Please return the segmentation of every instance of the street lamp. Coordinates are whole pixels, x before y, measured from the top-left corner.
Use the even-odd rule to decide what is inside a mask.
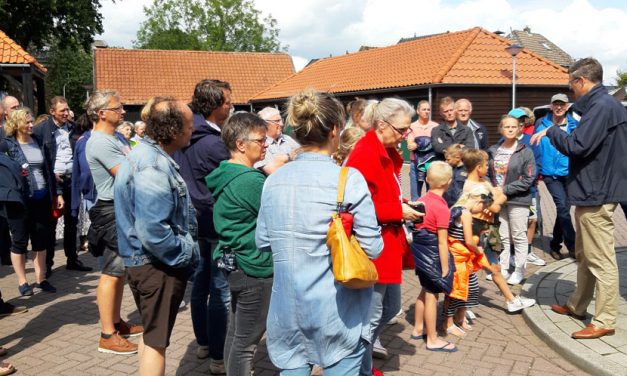
[[[523,47],[517,44],[513,44],[504,49],[512,56],[513,63],[512,86],[512,109],[516,108],[516,56],[522,51]]]

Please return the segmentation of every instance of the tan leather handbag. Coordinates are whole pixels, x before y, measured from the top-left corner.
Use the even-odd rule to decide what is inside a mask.
[[[338,209],[332,216],[332,221],[329,229],[327,233],[327,245],[330,251],[333,271],[335,279],[345,287],[353,289],[367,288],[374,285],[378,279],[378,274],[375,266],[365,253],[352,233],[349,239],[346,233],[339,212],[344,199],[344,192],[348,171],[348,167],[342,167],[340,173],[340,178],[338,187],[337,204]]]

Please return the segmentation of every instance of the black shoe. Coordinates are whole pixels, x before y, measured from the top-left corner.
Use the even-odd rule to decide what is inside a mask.
[[[24,283],[24,284],[18,286],[18,289],[22,297],[23,296],[32,296],[33,294],[32,288],[30,287],[28,283]]]
[[[12,304],[5,302],[0,299],[0,317],[3,317],[16,314],[23,313],[28,311],[27,307],[21,306],[13,306]]]
[[[56,293],[57,289],[46,280],[45,280],[40,283],[33,286],[34,288],[38,288],[42,290],[43,291],[51,293]]]
[[[75,261],[67,263],[66,268],[68,270],[81,271],[88,272],[94,270],[90,267],[88,267],[83,264],[80,260],[75,260]]]
[[[564,257],[560,252],[555,250],[551,250],[550,253],[551,257],[552,257],[556,260],[562,260]]]

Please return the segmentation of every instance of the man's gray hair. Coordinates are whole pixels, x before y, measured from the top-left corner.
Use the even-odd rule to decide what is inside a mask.
[[[141,127],[146,127],[146,123],[143,121],[139,120],[134,123],[133,128],[135,130]]]
[[[572,79],[584,77],[590,81],[596,84],[602,82],[603,78],[603,70],[602,66],[599,61],[591,57],[578,60],[570,66],[569,73]]]
[[[279,110],[273,107],[265,107],[256,114],[261,118],[266,121],[270,119],[272,117],[276,115],[282,116]]]
[[[369,122],[374,127],[377,121],[388,121],[401,115],[412,117],[415,115],[415,111],[409,103],[401,99],[395,98],[386,98],[379,102],[375,100],[368,104],[365,110],[363,119]]]
[[[117,91],[110,89],[102,89],[92,93],[89,98],[86,102],[84,107],[85,107],[87,115],[91,121],[96,122],[99,120],[98,113],[101,110],[106,109],[110,102],[112,98],[119,100],[121,99]]]
[[[455,109],[457,109],[459,104],[463,103],[467,103],[469,105],[469,109],[471,113],[472,111],[472,104],[469,100],[465,98],[460,98],[462,99],[458,99],[455,103]]]

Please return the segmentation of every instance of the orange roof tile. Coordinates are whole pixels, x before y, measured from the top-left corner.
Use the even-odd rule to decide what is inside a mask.
[[[320,60],[308,66],[298,73],[255,95],[252,100],[278,99],[288,97],[305,88],[310,87],[334,93],[368,91],[387,88],[397,88],[436,84],[511,84],[512,57],[504,50],[513,42],[476,26],[475,28],[464,31],[440,34],[394,45]],[[524,49],[517,57],[517,84],[564,85],[568,76],[565,69],[538,55]]]
[[[45,74],[48,70],[31,55],[25,51],[22,47],[4,33],[5,32],[0,31],[0,63],[5,64],[31,64],[35,66]]]
[[[97,48],[95,52],[95,77],[96,89],[112,88],[118,90],[125,104],[143,104],[151,97],[159,95],[173,96],[182,100],[191,100],[195,86],[201,79],[218,79],[229,82],[233,91],[233,104],[245,104],[255,94],[286,78],[294,73],[294,67],[290,56],[284,53],[213,52],[207,51],[147,50]]]

